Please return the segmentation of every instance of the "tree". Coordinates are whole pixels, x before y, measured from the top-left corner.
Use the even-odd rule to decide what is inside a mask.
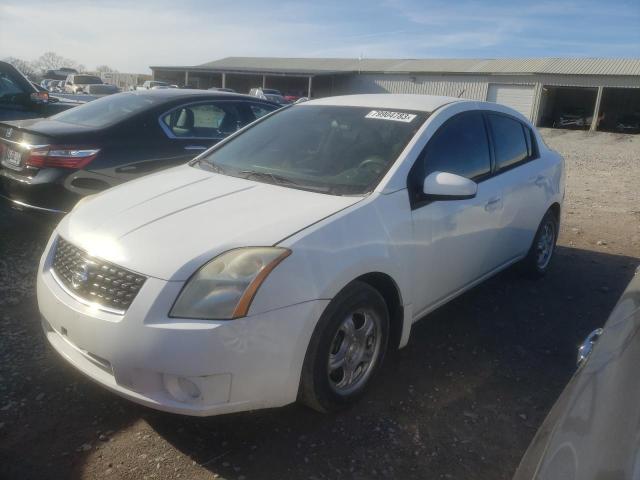
[[[17,58],[13,57],[8,57],[3,60],[12,65],[22,73],[22,74],[35,81],[40,77],[40,74],[37,67],[31,62]]]
[[[45,52],[34,62],[35,66],[43,72],[50,70],[55,70],[64,67],[73,68],[79,71],[83,71],[87,69],[84,65],[80,64],[73,60],[61,56],[53,52]]]
[[[112,68],[107,65],[100,65],[96,67],[95,71],[98,73],[115,73],[119,72],[117,70]]]

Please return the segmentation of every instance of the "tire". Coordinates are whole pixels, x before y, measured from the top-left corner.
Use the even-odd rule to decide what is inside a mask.
[[[550,267],[554,254],[559,231],[559,220],[556,215],[552,210],[548,210],[541,221],[529,251],[522,263],[523,270],[526,275],[534,278],[544,276]]]
[[[387,349],[389,334],[389,312],[385,301],[378,291],[364,282],[354,281],[342,290],[331,302],[323,313],[314,331],[306,354],[301,377],[299,400],[311,408],[321,412],[335,411],[354,403],[361,397],[381,366]]]

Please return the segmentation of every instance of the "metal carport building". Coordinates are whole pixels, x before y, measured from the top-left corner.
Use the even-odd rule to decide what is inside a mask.
[[[552,126],[559,114],[568,111],[580,111],[597,121],[591,121],[590,129],[612,129],[616,119],[629,114],[640,114],[640,59],[582,58],[452,59],[351,59],[305,58],[230,57],[196,66],[151,66],[154,78],[199,88],[226,86],[243,93],[254,87],[275,88],[291,94],[316,97],[357,93],[413,93],[446,95],[479,100],[495,101],[509,105],[533,120],[537,125]]]

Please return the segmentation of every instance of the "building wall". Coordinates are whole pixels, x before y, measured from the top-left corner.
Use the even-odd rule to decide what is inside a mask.
[[[336,90],[339,94],[356,93],[410,93],[457,96],[462,92],[461,97],[470,99],[485,100],[489,83],[500,83],[530,85],[578,86],[593,87],[601,86],[606,87],[621,87],[640,88],[640,77],[605,76],[541,75],[473,75],[393,74],[357,74],[337,77],[336,82]]]
[[[334,91],[338,94],[371,93],[406,93],[454,96],[471,99],[486,99],[487,83],[484,78],[459,76],[392,74],[357,74],[337,77],[334,84]]]
[[[539,75],[535,74],[521,75],[445,75],[423,74],[356,74],[336,77],[334,84],[334,94],[339,95],[361,93],[403,93],[426,94],[450,96],[483,101],[487,99],[488,87],[490,83],[503,84],[532,85],[535,89],[532,117],[533,122],[538,121],[543,86],[608,87],[640,88],[640,77],[622,76],[556,75]]]

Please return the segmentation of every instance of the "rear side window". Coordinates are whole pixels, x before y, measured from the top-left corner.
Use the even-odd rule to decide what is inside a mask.
[[[229,102],[216,104],[210,103],[189,105],[175,109],[162,117],[162,121],[174,137],[183,138],[222,138],[238,130],[243,124],[237,111],[234,104]]]
[[[258,119],[267,114],[270,113],[276,109],[276,107],[272,107],[264,105],[258,104],[250,104],[250,108],[254,118]]]
[[[427,146],[424,162],[424,174],[422,180],[431,173],[437,171],[452,173],[472,179],[489,173],[491,167],[488,141],[482,114],[478,112],[472,112],[459,115],[446,122],[436,133]]]
[[[531,151],[530,143],[525,136],[525,128],[522,123],[512,118],[501,115],[489,114],[488,118],[493,137],[494,143],[496,166],[497,171],[503,170],[528,159]]]
[[[51,117],[58,121],[74,124],[93,127],[105,127],[123,120],[152,107],[159,102],[162,101],[161,97],[142,96],[131,93],[121,93],[103,97],[65,111]]]

